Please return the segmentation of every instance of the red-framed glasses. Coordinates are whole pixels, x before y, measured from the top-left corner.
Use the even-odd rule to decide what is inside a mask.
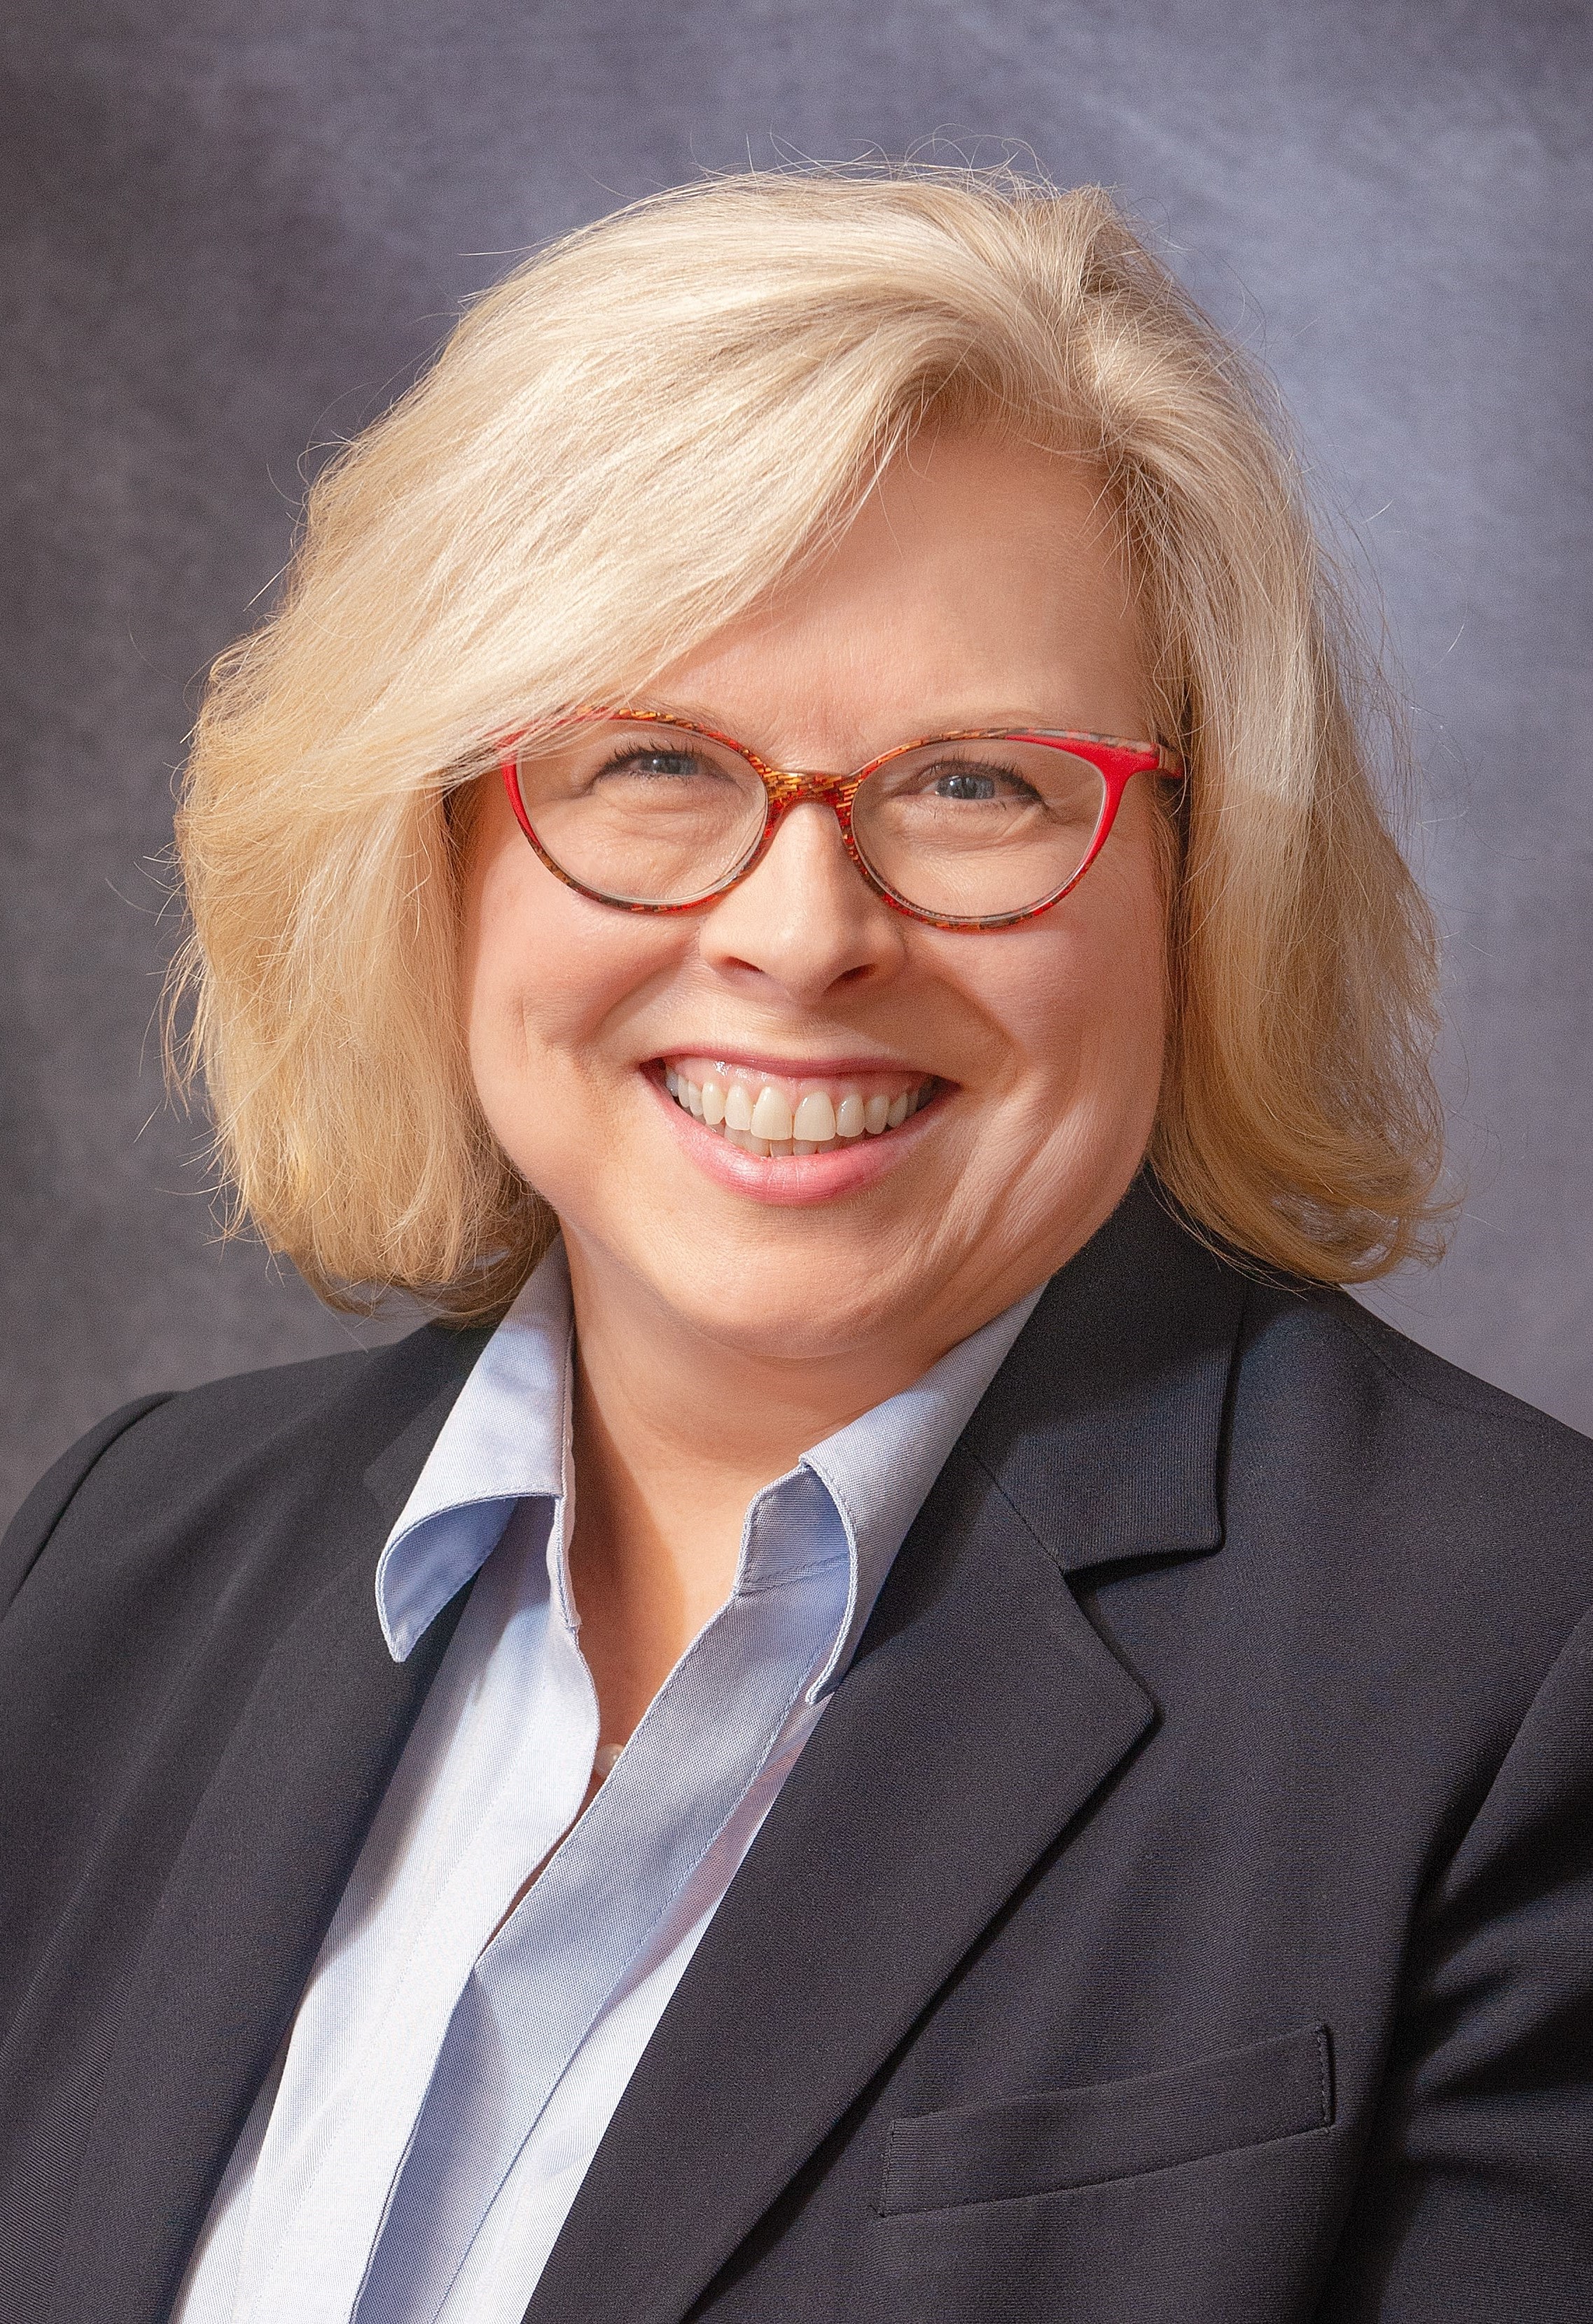
[[[780,770],[733,738],[690,720],[629,708],[581,708],[531,742],[517,736],[502,748],[501,768],[509,799],[525,836],[554,875],[591,899],[627,911],[670,914],[714,901],[757,867],[789,810],[806,800],[832,807],[852,861],[866,881],[892,908],[943,929],[990,929],[1017,924],[1053,907],[1079,882],[1105,845],[1128,782],[1139,772],[1181,780],[1183,762],[1163,745],[1078,732],[967,730],[899,745],[848,775]]]

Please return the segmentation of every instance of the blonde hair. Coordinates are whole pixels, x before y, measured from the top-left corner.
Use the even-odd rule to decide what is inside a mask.
[[[402,1286],[458,1317],[501,1308],[548,1241],[550,1214],[497,1147],[471,1087],[459,1016],[458,864],[447,800],[490,764],[492,739],[584,700],[626,699],[833,536],[887,464],[927,420],[990,427],[1094,458],[1108,477],[1138,578],[1160,726],[1190,768],[1170,886],[1173,1026],[1151,1161],[1169,1194],[1203,1233],[1268,1267],[1321,1282],[1361,1281],[1435,1247],[1441,1116],[1427,1065],[1435,1032],[1433,926],[1382,813],[1367,730],[1399,726],[1314,531],[1271,392],[1096,189],[1064,192],[997,171],[748,175],[699,182],[627,208],[535,255],[471,308],[420,383],[332,461],[310,491],[301,537],[275,612],[216,663],[193,739],[177,831],[192,928],[174,971],[173,1006],[192,1000],[183,1061],[206,1082],[218,1153],[239,1209],[335,1305]]]

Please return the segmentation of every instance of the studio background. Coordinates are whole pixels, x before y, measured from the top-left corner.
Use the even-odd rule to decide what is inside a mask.
[[[0,850],[0,1517],[76,1434],[129,1396],[382,1336],[329,1314],[253,1244],[219,1248],[193,1124],[166,1110],[152,1021],[174,918],[160,912],[173,778],[205,665],[256,613],[289,550],[306,455],[373,417],[444,332],[462,300],[542,238],[699,170],[921,147],[992,157],[1015,141],[1061,181],[1109,183],[1152,226],[1196,294],[1270,364],[1294,408],[1322,500],[1344,517],[1378,573],[1425,768],[1419,863],[1445,925],[1450,1033],[1443,1069],[1467,1208],[1442,1269],[1384,1286],[1371,1303],[1430,1346],[1583,1427],[1592,1429],[1593,828],[1588,633],[1593,573],[1589,489],[1590,11],[1541,0],[417,0],[32,3],[8,14],[0,144],[5,300]]]

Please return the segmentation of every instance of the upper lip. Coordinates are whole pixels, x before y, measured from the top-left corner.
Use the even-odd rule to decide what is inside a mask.
[[[680,1042],[657,1053],[655,1063],[682,1057],[704,1057],[733,1068],[786,1078],[833,1079],[897,1074],[911,1079],[946,1078],[912,1062],[881,1055],[863,1056],[784,1057],[732,1048],[709,1042]]]

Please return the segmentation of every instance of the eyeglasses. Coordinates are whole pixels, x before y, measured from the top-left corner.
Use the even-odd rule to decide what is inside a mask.
[[[1138,772],[1181,780],[1183,765],[1165,746],[1074,732],[967,731],[900,745],[850,774],[803,773],[776,769],[746,745],[702,724],[629,708],[576,710],[533,742],[516,737],[502,752],[502,773],[511,804],[526,838],[552,873],[591,899],[629,911],[667,914],[712,902],[754,870],[790,808],[808,799],[832,807],[850,856],[865,881],[893,908],[940,928],[984,929],[1013,925],[1050,908],[1079,881],[1105,845],[1128,782]]]

